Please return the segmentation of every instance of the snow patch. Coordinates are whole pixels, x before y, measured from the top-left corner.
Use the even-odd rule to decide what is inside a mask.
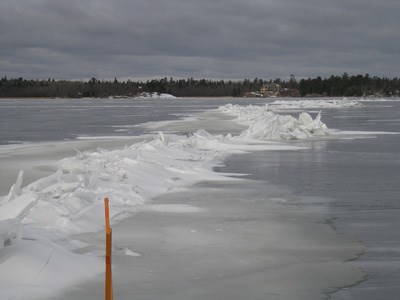
[[[134,97],[135,100],[147,100],[170,99],[176,99],[178,98],[170,94],[164,93],[159,93],[155,92],[151,93],[145,92],[143,92],[138,95],[139,96]]]
[[[130,248],[124,248],[124,250],[123,250],[125,255],[127,256],[138,257],[142,256],[142,255],[129,249]]]

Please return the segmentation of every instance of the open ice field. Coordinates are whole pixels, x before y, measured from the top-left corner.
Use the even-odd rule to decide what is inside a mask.
[[[113,269],[115,299],[183,300],[200,299],[323,299],[329,296],[333,299],[398,299],[400,287],[399,191],[400,101],[350,99],[250,99],[34,100],[1,100],[0,165],[0,299],[96,299],[103,297],[104,264],[103,197],[110,197],[114,244]]]

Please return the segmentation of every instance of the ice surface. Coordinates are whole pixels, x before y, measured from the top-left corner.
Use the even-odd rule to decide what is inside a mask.
[[[104,271],[103,260],[97,257],[86,256],[75,254],[59,245],[45,238],[36,240],[23,240],[2,250],[2,260],[0,266],[0,299],[5,300],[34,299],[43,299],[57,292],[70,286],[77,285],[99,274]]]
[[[397,98],[388,98],[390,99],[384,98],[362,98],[357,101],[364,102],[397,102],[400,100]]]
[[[3,218],[2,232],[4,241],[16,235],[17,226],[25,215],[24,224],[38,228],[56,228],[59,232],[70,234],[98,231],[102,228],[102,216],[103,204],[101,200],[105,197],[112,199],[111,217],[119,219],[121,214],[125,214],[132,208],[143,204],[160,194],[181,189],[203,180],[229,180],[222,175],[212,171],[213,166],[218,165],[229,153],[270,149],[296,149],[295,147],[279,144],[263,144],[264,141],[279,140],[302,139],[317,135],[326,135],[326,125],[320,121],[320,113],[313,119],[308,113],[303,113],[297,118],[287,115],[279,115],[271,112],[267,106],[261,107],[227,105],[219,109],[228,113],[237,115],[239,122],[249,127],[238,136],[226,135],[213,135],[201,130],[194,133],[189,136],[167,135],[160,133],[152,140],[134,144],[123,149],[110,151],[99,149],[94,152],[80,152],[77,156],[64,159],[58,163],[57,171],[51,175],[36,181],[21,189],[22,173],[18,178],[17,182],[11,189],[9,195],[2,200],[2,212],[7,208],[7,213],[0,214]],[[36,201],[37,205],[30,209]]]
[[[113,241],[120,251],[116,251],[113,258],[114,268],[115,298],[144,300],[153,299],[174,300],[181,299],[201,299],[205,300],[226,299],[234,300],[293,299],[299,300],[324,299],[322,292],[333,286],[344,286],[356,281],[361,272],[340,262],[354,257],[354,251],[359,251],[361,246],[338,234],[320,220],[321,215],[297,205],[277,205],[269,201],[269,197],[274,195],[289,196],[282,190],[277,190],[266,182],[253,182],[248,180],[236,182],[209,182],[191,187],[190,191],[162,195],[153,200],[150,206],[157,205],[167,206],[187,205],[200,208],[201,212],[159,211],[146,210],[113,226]],[[59,300],[73,300],[78,299],[93,300],[103,297],[98,291],[103,291],[103,277],[98,277],[75,289],[69,289],[62,296],[51,298]],[[142,255],[138,257],[126,256],[125,248]],[[96,234],[91,236],[96,240],[101,237]]]
[[[332,130],[329,132],[333,135],[340,136],[346,139],[348,139],[365,138],[366,136],[373,137],[379,135],[399,135],[400,133],[400,132],[377,131],[344,131]]]
[[[301,139],[327,134],[327,127],[321,120],[320,112],[313,118],[307,113],[302,113],[296,118],[289,115],[280,115],[271,111],[270,106],[249,106],[225,105],[218,110],[236,116],[239,123],[248,128],[238,135],[213,135],[203,130],[199,130],[187,136],[158,133],[152,140],[140,142],[117,150],[98,149],[94,151],[84,151],[58,162],[55,172],[22,188],[22,174],[8,195],[0,201],[0,232],[3,244],[19,236],[22,218],[24,227],[35,230],[34,239],[38,236],[44,237],[45,248],[34,242],[34,247],[39,247],[38,255],[42,256],[49,252],[49,248],[59,249],[59,262],[73,260],[78,262],[82,259],[68,251],[77,245],[68,239],[71,235],[99,231],[104,227],[103,197],[109,197],[111,221],[115,223],[142,209],[164,213],[196,214],[203,210],[195,206],[183,205],[148,205],[155,197],[169,192],[180,191],[196,183],[203,181],[228,181],[239,180],[213,171],[213,167],[218,166],[229,154],[263,150],[294,150],[300,148],[281,143],[286,140]],[[97,262],[90,261],[86,264],[83,258],[80,265],[83,269],[79,279],[99,273]],[[18,256],[13,255],[7,264],[0,264],[0,276],[5,276],[5,268],[20,268]],[[68,267],[64,275],[66,284],[54,284],[54,289],[76,283],[73,272]],[[54,273],[59,266],[49,270],[45,262],[46,272]],[[134,252],[128,249],[125,254],[129,256]],[[34,253],[28,259],[35,261]],[[21,246],[26,245],[26,241],[22,241]]]
[[[132,136],[80,136],[76,137],[76,140],[113,140],[132,139]],[[116,132],[118,131],[117,129]]]
[[[343,108],[360,107],[364,106],[358,101],[354,100],[349,100],[346,98],[341,99],[329,99],[321,100],[323,99],[309,100],[277,100],[270,104],[272,109],[285,109],[306,108]]]

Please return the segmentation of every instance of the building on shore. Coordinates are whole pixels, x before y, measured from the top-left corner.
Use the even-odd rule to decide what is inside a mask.
[[[273,82],[269,82],[269,83],[264,84],[261,86],[260,93],[267,97],[276,96],[280,95],[281,87],[279,84]]]

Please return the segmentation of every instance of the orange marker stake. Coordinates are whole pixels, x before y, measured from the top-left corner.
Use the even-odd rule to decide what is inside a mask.
[[[112,277],[111,259],[112,255],[112,230],[110,226],[109,213],[109,202],[108,198],[104,198],[105,216],[106,238],[106,251],[105,262],[106,266],[105,275],[105,300],[113,300]]]

